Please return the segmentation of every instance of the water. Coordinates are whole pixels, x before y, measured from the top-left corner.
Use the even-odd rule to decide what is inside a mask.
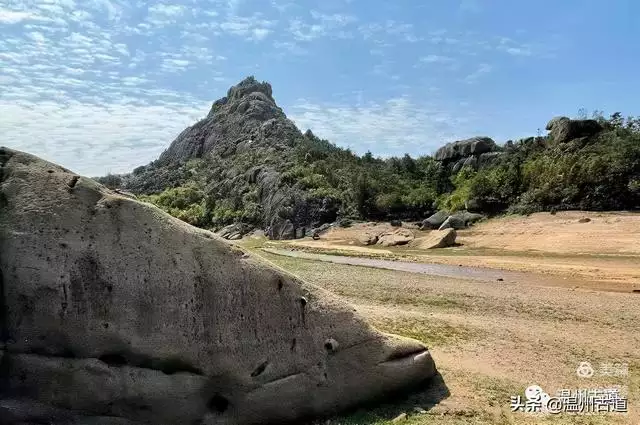
[[[453,278],[468,279],[489,282],[503,281],[547,286],[583,286],[587,282],[583,279],[562,278],[558,276],[536,273],[508,271],[488,268],[423,263],[402,261],[393,261],[380,259],[319,254],[273,248],[263,248],[265,252],[289,257],[342,264],[377,268]]]

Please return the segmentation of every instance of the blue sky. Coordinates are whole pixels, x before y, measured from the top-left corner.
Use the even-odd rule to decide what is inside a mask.
[[[487,135],[499,142],[535,134],[554,115],[575,115],[579,108],[640,115],[640,24],[640,1],[553,0],[522,1],[512,0],[334,0],[312,1],[271,0],[178,0],[169,2],[133,0],[0,0],[0,144],[34,153],[86,175],[127,172],[156,158],[182,129],[207,114],[211,102],[225,95],[228,88],[250,74],[272,83],[276,101],[303,131],[310,127],[317,135],[360,153],[370,150],[376,155],[429,154],[445,142],[477,135]]]

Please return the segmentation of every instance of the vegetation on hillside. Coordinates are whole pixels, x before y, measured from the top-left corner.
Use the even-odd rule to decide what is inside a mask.
[[[640,119],[632,117],[625,119],[618,112],[605,119],[600,113],[595,116],[606,129],[594,137],[577,139],[559,145],[548,137],[533,137],[505,145],[498,159],[476,171],[468,167],[452,174],[451,167],[428,156],[413,158],[408,155],[383,159],[374,157],[370,152],[360,156],[316,137],[309,132],[287,151],[269,150],[240,152],[224,157],[212,156],[190,161],[166,170],[165,191],[143,195],[142,199],[153,203],[173,215],[197,226],[215,228],[236,222],[261,225],[263,217],[260,188],[252,176],[257,167],[269,167],[279,173],[283,183],[302,190],[306,197],[304,202],[335,206],[339,217],[380,220],[393,218],[420,219],[439,209],[458,210],[469,207],[489,213],[510,212],[523,213],[567,209],[604,210],[634,209],[640,207]],[[108,176],[101,179],[104,183],[116,187],[126,182],[127,176]],[[145,167],[138,167],[133,175],[145,173]]]

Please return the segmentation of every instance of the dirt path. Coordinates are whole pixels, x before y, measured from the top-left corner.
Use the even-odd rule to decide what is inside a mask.
[[[433,408],[428,408],[433,396],[428,392],[416,394],[405,400],[357,412],[352,415],[329,421],[330,424],[386,424],[400,413],[409,413],[404,424],[634,424],[640,424],[640,294],[595,291],[558,285],[546,287],[530,280],[498,281],[457,278],[293,258],[253,249],[255,253],[276,264],[347,299],[379,329],[420,339],[429,346],[450,395]],[[512,413],[509,406],[510,396],[521,394],[530,384],[537,384],[550,394],[562,389],[586,389],[619,385],[628,389],[629,413],[590,416],[560,415],[537,416],[519,412]],[[600,365],[623,362],[629,367],[628,376],[601,376]],[[597,371],[590,380],[576,376],[577,365],[588,360]],[[415,406],[427,409],[428,413],[416,414]]]

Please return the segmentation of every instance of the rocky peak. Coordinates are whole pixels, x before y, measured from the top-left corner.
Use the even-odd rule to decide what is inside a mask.
[[[240,112],[245,112],[251,105],[258,106],[260,110],[279,110],[272,96],[272,86],[267,82],[258,82],[253,76],[249,76],[236,85],[232,86],[228,91],[226,96],[215,101],[207,117],[210,118],[221,111],[227,106],[234,111],[240,109]],[[266,119],[274,118],[272,117]]]
[[[200,157],[210,152],[217,151],[232,152],[235,147],[227,145],[242,143],[250,140],[255,143],[256,138],[271,136],[269,143],[277,141],[290,145],[292,138],[300,137],[299,131],[278,106],[272,96],[272,86],[267,82],[260,82],[251,75],[230,88],[226,96],[214,102],[207,116],[202,120],[183,131],[160,157],[160,164],[174,163]]]
[[[236,85],[231,87],[228,91],[227,97],[232,101],[240,99],[251,93],[263,93],[269,100],[273,102],[271,85],[267,82],[258,82],[253,76],[249,76]]]

